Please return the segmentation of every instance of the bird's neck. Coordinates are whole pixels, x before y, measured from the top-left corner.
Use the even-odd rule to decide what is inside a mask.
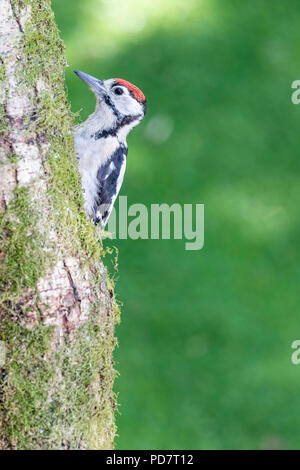
[[[107,106],[103,106],[102,103],[97,103],[95,111],[89,116],[87,120],[80,125],[80,126],[86,135],[93,138],[98,139],[110,137],[116,137],[120,144],[127,146],[126,139],[129,133],[140,121],[142,117],[140,115],[132,116],[117,115],[110,110]]]

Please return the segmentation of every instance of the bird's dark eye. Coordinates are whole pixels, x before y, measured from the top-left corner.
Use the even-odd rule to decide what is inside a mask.
[[[114,93],[117,95],[122,95],[123,93],[123,89],[121,87],[118,87],[114,88]]]

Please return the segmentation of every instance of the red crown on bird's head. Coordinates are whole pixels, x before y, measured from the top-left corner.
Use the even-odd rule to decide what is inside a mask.
[[[116,78],[115,81],[117,83],[128,88],[129,91],[131,92],[135,99],[141,102],[147,101],[146,100],[145,96],[143,93],[138,87],[125,80],[118,78]]]

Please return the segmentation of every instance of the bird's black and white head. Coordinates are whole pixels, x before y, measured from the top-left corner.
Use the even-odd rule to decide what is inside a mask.
[[[100,131],[109,133],[111,135],[115,135],[121,140],[125,140],[129,132],[142,120],[145,115],[147,108],[146,98],[140,89],[126,80],[117,78],[113,79],[101,80],[82,72],[75,70],[74,72],[88,85],[95,95],[96,99],[96,107],[94,117],[98,122]]]

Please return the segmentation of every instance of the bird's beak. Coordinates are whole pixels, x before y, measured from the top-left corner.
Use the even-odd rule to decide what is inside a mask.
[[[101,97],[106,93],[106,89],[105,89],[103,80],[100,80],[90,75],[80,71],[76,70],[74,70],[74,71],[80,79],[81,79],[90,87],[92,91]]]

